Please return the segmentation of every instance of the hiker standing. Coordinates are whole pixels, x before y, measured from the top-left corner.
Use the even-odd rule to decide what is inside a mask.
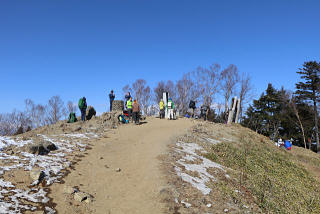
[[[132,107],[133,109],[132,97],[130,97],[128,101],[126,103],[128,113],[129,119],[130,120],[131,119],[132,121]]]
[[[131,97],[131,95],[129,91],[125,96],[125,106],[127,109],[127,105],[126,105],[128,101]]]
[[[172,119],[174,119],[174,109],[175,107],[173,102],[171,98],[169,98],[167,105],[167,107],[170,121]]]
[[[159,112],[160,116],[160,119],[164,118],[165,112],[165,108],[164,103],[162,98],[159,103],[160,114]]]
[[[191,117],[194,118],[194,112],[196,108],[196,104],[195,101],[191,100],[189,104],[189,108],[192,109],[192,113]]]
[[[208,109],[209,109],[207,105],[202,105],[200,109],[200,117],[204,119],[205,122],[207,119]]]
[[[110,111],[112,111],[112,104],[115,98],[115,95],[112,89],[110,95],[109,93],[110,107]]]
[[[139,119],[140,115],[139,116],[140,112],[140,106],[138,102],[136,101],[138,100],[134,100],[133,107],[133,118],[135,122],[136,125],[140,124],[139,123]]]
[[[79,108],[81,112],[81,120],[84,121],[85,121],[86,113],[87,106],[86,99],[85,97],[81,98],[80,99],[78,105]]]

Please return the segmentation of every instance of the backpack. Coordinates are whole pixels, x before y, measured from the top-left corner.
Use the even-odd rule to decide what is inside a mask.
[[[118,118],[119,122],[122,122],[124,124],[129,122],[128,119],[127,121],[123,115],[119,115]]]
[[[189,108],[194,109],[196,106],[195,101],[191,100],[189,104]]]
[[[83,98],[82,97],[79,101],[78,106],[80,109],[83,109],[85,104],[85,102]]]
[[[74,112],[71,112],[69,115],[68,123],[72,123],[77,122],[77,120],[76,116]]]

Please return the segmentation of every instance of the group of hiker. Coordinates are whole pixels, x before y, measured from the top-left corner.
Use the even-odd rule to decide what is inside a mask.
[[[125,96],[125,106],[127,110],[129,119],[131,119],[132,123],[134,120],[135,124],[139,124],[140,122],[140,105],[137,100],[132,98],[130,92],[128,92]]]
[[[130,119],[133,123],[134,120],[135,124],[139,124],[140,120],[140,111],[141,109],[137,99],[133,99],[129,91],[127,93],[124,98],[125,98],[125,107],[129,121]],[[165,103],[162,98],[160,101],[159,104],[160,113],[159,111],[160,119],[164,119],[166,110],[167,110],[168,118],[169,120],[175,119],[175,105],[172,99],[173,98],[169,98],[167,103]],[[84,121],[86,120],[86,114],[87,106],[86,97],[83,97],[79,99],[78,106],[81,113],[81,120]],[[113,90],[111,90],[110,94],[109,92],[110,111],[112,111],[112,106],[116,96]],[[69,116],[69,121],[73,122],[76,120],[75,113],[71,113]]]
[[[282,148],[289,150],[291,150],[292,144],[293,139],[289,140],[288,139],[283,141],[282,138],[279,138],[277,142],[275,144],[277,147]]]
[[[165,117],[165,109],[167,109],[168,115],[168,119],[171,120],[175,118],[175,105],[172,99],[170,98],[169,98],[167,103],[166,106],[162,98],[159,103],[159,111],[160,109],[159,113],[160,119],[164,119]]]

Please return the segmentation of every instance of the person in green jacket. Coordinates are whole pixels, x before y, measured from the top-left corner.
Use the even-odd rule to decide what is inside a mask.
[[[133,107],[132,97],[129,97],[131,98],[127,101],[126,105],[128,113],[129,119],[130,120],[132,121],[132,105]]]
[[[168,102],[166,106],[168,111],[168,117],[170,120],[174,119],[174,110],[175,106],[174,103],[170,97],[168,100]]]

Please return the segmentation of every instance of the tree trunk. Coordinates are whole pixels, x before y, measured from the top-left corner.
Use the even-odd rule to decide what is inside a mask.
[[[319,141],[318,126],[318,116],[317,109],[316,100],[314,100],[314,114],[315,124],[316,140],[316,149],[317,153],[319,149]]]
[[[300,125],[300,127],[302,131],[303,138],[305,149],[307,149],[306,144],[305,135],[303,125],[301,121],[298,112],[296,115],[299,123]]]

